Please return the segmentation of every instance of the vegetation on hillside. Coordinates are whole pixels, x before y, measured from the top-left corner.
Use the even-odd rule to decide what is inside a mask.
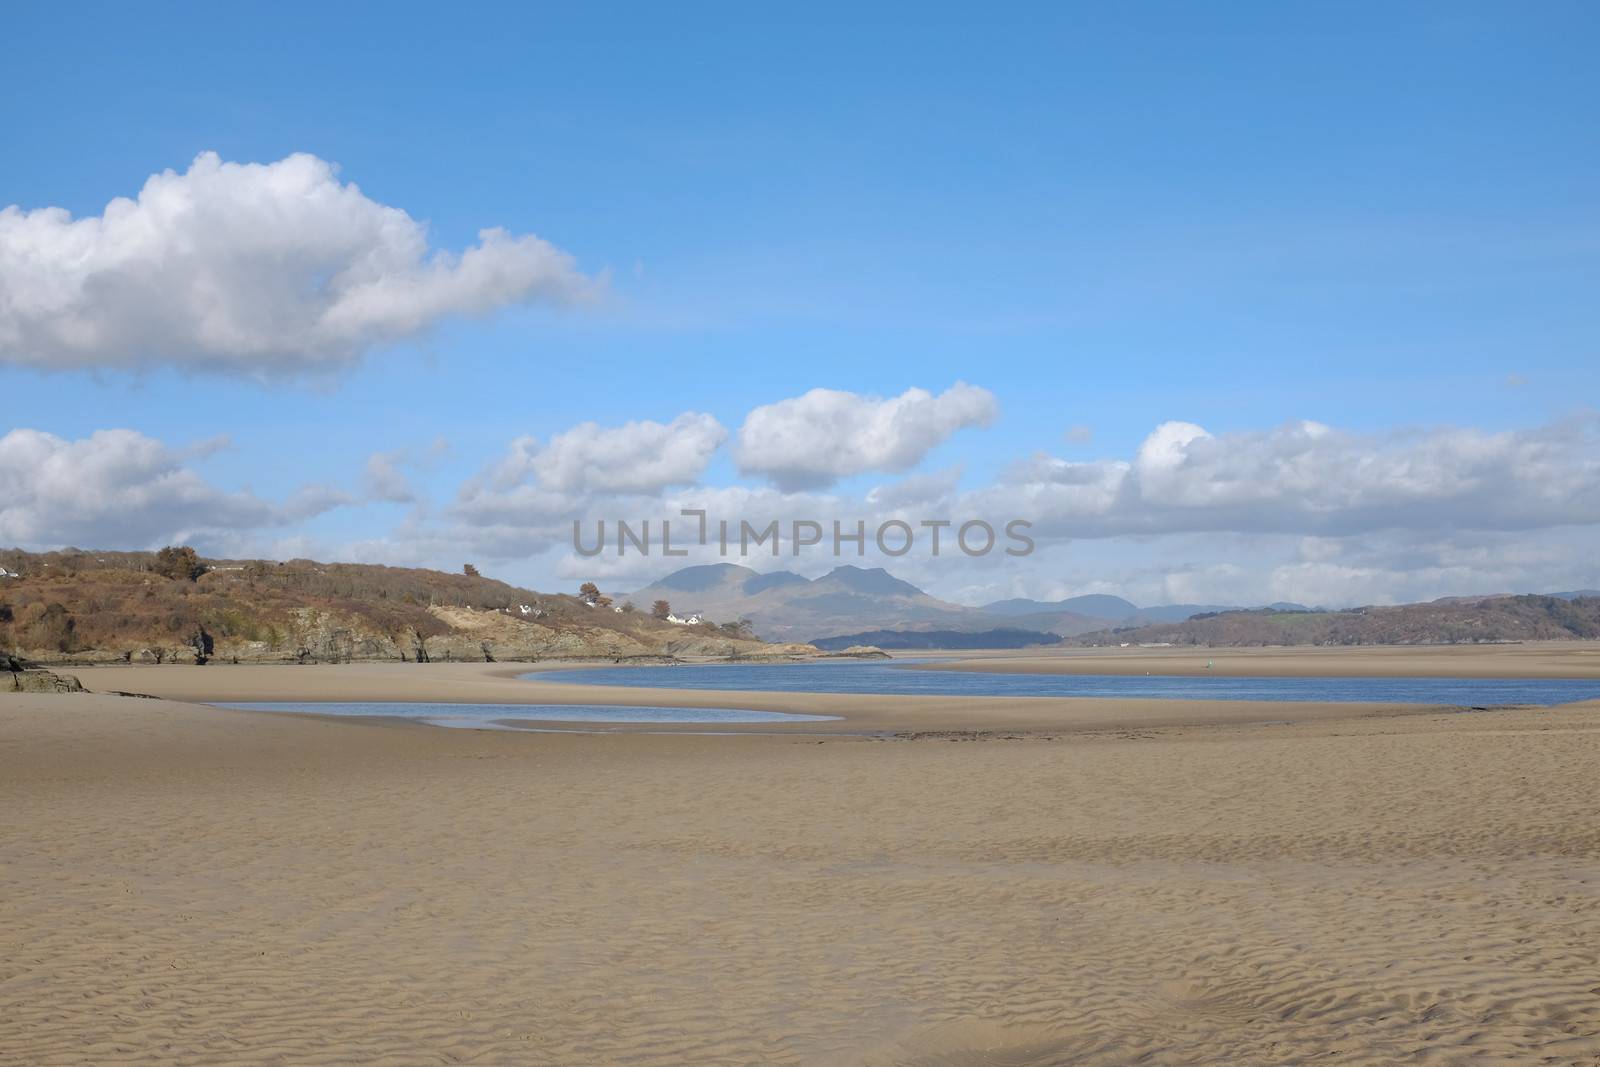
[[[203,560],[185,546],[154,553],[64,551],[45,553],[0,550],[0,565],[20,576],[0,579],[0,647],[40,661],[204,662],[211,657],[265,661],[407,658],[532,658],[542,655],[645,655],[696,649],[696,641],[711,654],[756,652],[761,646],[738,627],[680,626],[655,620],[644,613],[610,611],[610,601],[588,582],[581,597],[541,594],[478,575],[360,564],[327,564],[311,561]]]
[[[1078,645],[1160,644],[1247,647],[1273,645],[1336,646],[1450,644],[1600,638],[1600,598],[1565,599],[1552,596],[1523,595],[1449,599],[1417,604],[1365,607],[1342,611],[1243,610],[1201,614],[1182,622],[1098,631],[1069,639]]]

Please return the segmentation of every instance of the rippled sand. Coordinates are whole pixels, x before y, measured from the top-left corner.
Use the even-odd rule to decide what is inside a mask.
[[[1352,1063],[1597,1064],[1600,1048],[1600,708],[1064,732],[941,733],[921,739],[480,733],[215,710],[151,700],[0,696],[0,1064],[1215,1064]]]

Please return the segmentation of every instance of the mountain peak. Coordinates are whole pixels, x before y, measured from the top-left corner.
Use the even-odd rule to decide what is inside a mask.
[[[751,579],[759,577],[758,573],[746,567],[728,563],[719,563],[684,567],[654,582],[655,588],[692,592],[703,592],[733,580],[747,582]]]
[[[882,568],[863,568],[852,565],[841,565],[820,578],[815,583],[830,583],[842,586],[854,592],[887,595],[916,596],[925,595],[922,590],[908,582],[898,579]]]

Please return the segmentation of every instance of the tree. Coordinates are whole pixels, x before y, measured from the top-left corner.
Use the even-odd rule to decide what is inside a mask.
[[[669,602],[665,600],[656,600],[653,604],[651,611],[653,617],[664,620],[671,614],[671,610]]]
[[[601,594],[597,585],[593,581],[583,583],[580,587],[578,596],[580,600],[591,605],[597,602]]]
[[[753,622],[747,618],[742,618],[734,622],[723,622],[719,628],[724,634],[730,637],[740,639],[754,639]]]
[[[470,577],[481,577],[480,573],[476,567],[470,563],[463,564],[463,575]]]
[[[161,549],[156,555],[154,570],[158,573],[173,580],[182,581],[195,581],[207,571],[192,546],[169,546]]]
[[[632,614],[636,612],[637,608],[631,600],[629,600],[624,602],[621,609],[624,614]]]

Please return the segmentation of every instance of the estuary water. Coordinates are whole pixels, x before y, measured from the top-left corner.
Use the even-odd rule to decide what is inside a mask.
[[[588,668],[529,672],[519,677],[529,680],[592,685],[676,689],[991,697],[1075,697],[1286,702],[1343,702],[1481,707],[1520,705],[1544,706],[1600,698],[1600,679],[1401,678],[1393,677],[1233,677],[1216,674],[1193,676],[1016,674],[936,671],[902,663],[845,661],[764,664],[694,664]]]

